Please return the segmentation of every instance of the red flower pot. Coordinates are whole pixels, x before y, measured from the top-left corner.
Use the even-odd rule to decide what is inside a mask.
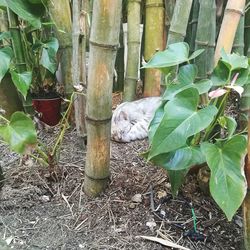
[[[32,104],[34,108],[40,115],[39,114],[39,119],[43,122],[51,126],[54,126],[59,123],[61,116],[60,112],[61,106],[61,98],[59,97],[56,98],[48,99],[39,98],[35,99],[32,100]]]

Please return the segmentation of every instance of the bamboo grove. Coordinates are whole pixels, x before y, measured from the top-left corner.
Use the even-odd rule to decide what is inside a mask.
[[[138,96],[138,88],[142,92],[144,97],[153,96],[160,96],[166,88],[166,80],[160,70],[143,67],[154,56],[156,52],[161,51],[178,42],[186,42],[189,46],[191,53],[200,49],[204,50],[200,57],[192,58],[198,68],[198,73],[195,80],[210,78],[213,70],[217,65],[220,58],[222,48],[228,53],[235,52],[240,55],[250,56],[250,0],[240,0],[124,0],[76,0],[70,1],[66,0],[28,1],[18,0],[24,11],[19,17],[15,4],[0,1],[0,32],[10,31],[11,39],[18,74],[27,71],[28,67],[25,49],[21,42],[22,36],[21,28],[18,22],[22,18],[26,22],[36,23],[36,27],[40,27],[35,14],[28,15],[27,19],[23,13],[31,11],[36,5],[44,7],[45,20],[50,28],[45,28],[44,34],[52,34],[58,39],[59,47],[57,55],[61,74],[60,80],[63,86],[65,97],[69,97],[76,89],[83,88],[74,100],[74,110],[71,120],[76,127],[79,138],[87,138],[87,150],[84,183],[84,190],[87,195],[96,197],[102,193],[108,185],[110,177],[110,137],[112,110],[112,92],[122,92],[123,101],[134,101]],[[0,107],[5,110],[8,118],[13,112],[23,110],[30,112],[31,103],[29,93],[24,99],[11,84],[7,84],[11,79],[7,74],[0,85]],[[245,245],[246,249],[250,249],[250,196],[248,191],[243,205],[244,215]],[[249,123],[250,87],[246,85],[241,99],[240,106],[241,113],[248,117],[248,132],[250,127]],[[247,158],[245,168],[248,186],[250,189],[250,157]],[[205,105],[208,101],[207,94],[202,94],[200,102]],[[0,48],[6,45],[6,39],[0,37]],[[247,151],[250,153],[250,144]],[[175,67],[176,73],[179,68]],[[10,44],[9,36],[7,40]]]

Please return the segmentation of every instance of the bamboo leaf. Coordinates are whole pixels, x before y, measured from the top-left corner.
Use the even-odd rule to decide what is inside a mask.
[[[166,153],[176,150],[186,145],[186,140],[191,136],[201,131],[207,127],[212,121],[217,112],[217,108],[213,106],[209,106],[203,109],[197,111],[197,107],[199,102],[199,94],[197,89],[193,88],[189,88],[184,90],[176,95],[174,99],[167,102],[164,108],[164,115],[153,137],[149,155],[148,160],[159,154]]]
[[[12,150],[17,153],[23,154],[28,153],[29,150],[34,147],[34,146],[37,142],[37,137],[35,127],[33,122],[31,118],[30,118],[22,112],[15,112],[11,117],[9,124],[4,125],[0,125],[0,135],[3,139],[4,141],[10,145],[11,150]]]
[[[11,77],[13,82],[17,89],[23,96],[26,99],[27,94],[31,84],[32,80],[32,72],[26,72],[18,73],[14,71],[11,71]]]
[[[226,215],[229,221],[233,216],[241,205],[244,199],[246,192],[246,182],[243,169],[244,159],[246,153],[247,141],[246,136],[238,135],[233,137],[229,140],[225,142],[213,144],[207,142],[202,144],[201,148],[206,158],[206,160],[211,171],[210,184],[210,191],[212,196],[216,202]]]
[[[0,64],[0,83],[1,81],[5,75],[6,73],[9,69],[10,63],[13,56],[13,52],[11,48],[9,47],[5,47],[0,49],[0,59],[1,57]]]

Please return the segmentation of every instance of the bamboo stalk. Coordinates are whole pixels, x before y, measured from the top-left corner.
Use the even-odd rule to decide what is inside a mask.
[[[225,53],[230,53],[232,48],[233,43],[236,32],[241,16],[244,14],[245,0],[228,0],[225,11],[224,16],[220,30],[220,31],[216,47],[214,61],[214,65],[216,66],[219,60],[222,47],[227,52]]]
[[[112,105],[112,89],[113,75],[116,53],[119,42],[119,32],[121,16],[122,2],[121,0],[94,0],[92,23],[90,42],[90,51],[88,75],[87,103],[86,116],[87,131],[88,137],[84,185],[85,193],[90,196],[98,196],[106,187],[108,183],[110,172],[109,173],[110,155],[110,135],[111,127]]]
[[[73,84],[80,87],[80,73],[82,68],[85,68],[80,64],[85,62],[85,58],[83,60],[81,56],[85,56],[86,44],[85,18],[86,15],[80,18],[80,9],[81,5],[78,0],[73,0],[73,6],[72,10],[73,14],[73,21],[72,44],[73,48],[72,59],[72,69],[73,75],[72,73]],[[86,105],[85,96],[80,93],[78,95],[77,91],[75,95],[74,105],[75,121],[77,132],[78,137],[83,138],[86,136],[85,117],[85,107]],[[82,76],[85,86],[86,82],[86,74]],[[84,5],[83,11],[87,12],[86,11],[86,5]],[[82,40],[82,46],[80,47],[79,41]],[[80,21],[81,23],[81,28],[80,27]]]
[[[187,35],[185,40],[186,40],[189,45],[190,49],[190,53],[192,53],[195,49],[195,44],[197,28],[198,23],[199,11],[200,6],[199,1],[200,0],[193,0],[193,2],[191,10],[190,20],[188,24],[187,31]]]
[[[114,83],[113,88],[113,92],[120,91],[122,91],[124,87],[124,43],[123,28],[123,24],[121,19],[120,31],[119,38],[119,47],[117,53],[115,65],[115,67],[117,74],[117,79]]]
[[[245,26],[244,39],[245,43],[244,54],[249,57],[250,57],[250,7],[249,5],[247,12],[245,12]],[[250,0],[247,1],[248,5],[250,4]]]
[[[171,22],[171,23],[168,36],[167,45],[178,42],[183,42],[186,35],[186,31],[188,23],[190,13],[192,5],[192,0],[176,0],[176,2],[173,15]]]
[[[201,56],[197,57],[195,60],[195,62],[198,68],[198,79],[203,79],[208,77],[209,70],[211,65],[213,61],[213,56],[211,59],[211,53],[214,49],[215,39],[215,35],[216,9],[215,0],[210,0],[212,1],[200,1],[200,8],[198,22],[196,38],[195,43],[195,50],[201,49],[205,49]],[[211,49],[211,51],[208,50]],[[208,55],[209,52],[209,57]]]
[[[9,29],[11,34],[12,40],[11,38],[13,51],[14,52],[15,62],[16,68],[19,73],[23,72],[27,70],[26,65],[24,48],[23,47],[21,37],[17,15],[8,8],[7,7],[7,12],[9,25]],[[32,100],[29,91],[26,97],[26,101],[21,95],[22,104],[25,111],[30,114],[33,114],[34,112],[32,105]]]
[[[127,43],[128,47],[127,58],[127,62],[125,78],[124,85],[124,93],[123,100],[126,101],[131,101],[135,99],[136,93],[136,86],[138,78],[139,59],[140,51],[140,23],[141,17],[140,19],[141,0],[129,0],[128,3],[128,11],[127,15],[128,23]]]
[[[240,19],[239,24],[237,28],[233,44],[232,49],[232,51],[241,55],[244,55],[244,26],[245,20],[244,16],[241,16]]]
[[[144,58],[147,62],[158,50],[163,50],[164,46],[164,2],[161,0],[146,0],[146,6],[145,4],[146,12],[145,35],[144,54]],[[159,96],[160,94],[161,72],[156,69],[145,69],[144,87],[144,91],[143,93],[144,97],[151,96]]]
[[[65,93],[68,98],[73,91],[72,80],[72,30],[71,15],[70,2],[67,0],[49,0],[48,3],[49,12],[51,17],[57,28],[56,35],[60,45],[59,50],[59,56],[61,65],[62,77],[62,81],[64,85],[65,89]]]

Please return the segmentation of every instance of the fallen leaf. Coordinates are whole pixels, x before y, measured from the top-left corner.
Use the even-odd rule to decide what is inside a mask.
[[[183,247],[171,241],[164,239],[156,237],[146,236],[138,236],[138,237],[148,240],[156,242],[162,244],[162,245],[174,248],[185,250],[190,250],[189,248]]]
[[[135,194],[131,199],[133,202],[140,203],[142,202],[142,195],[140,194]]]

